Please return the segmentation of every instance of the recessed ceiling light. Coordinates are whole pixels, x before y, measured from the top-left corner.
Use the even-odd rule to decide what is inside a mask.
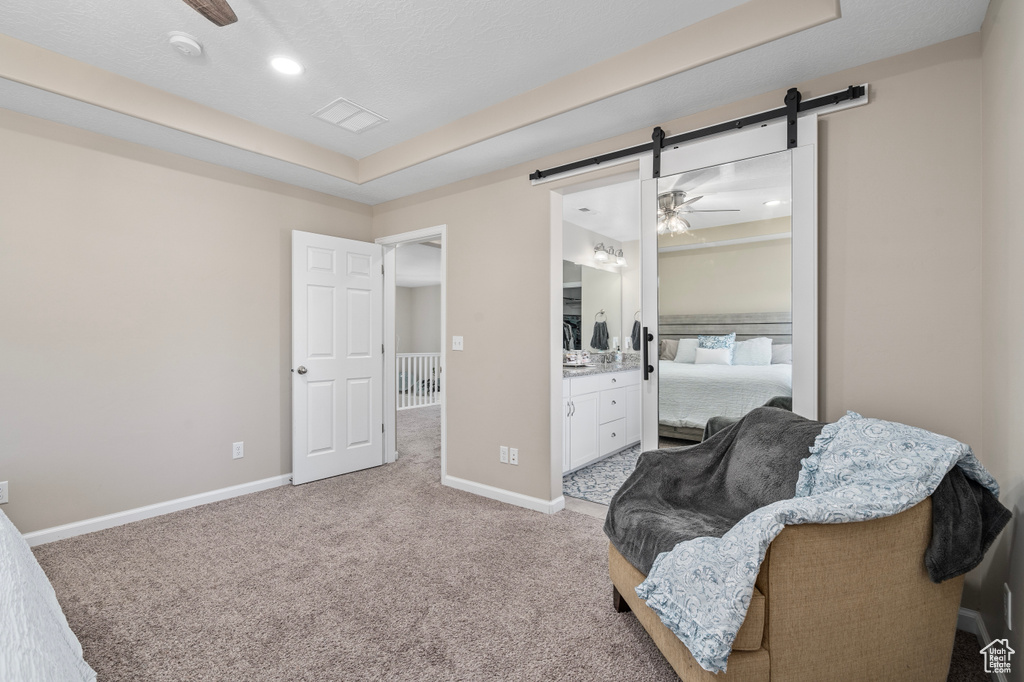
[[[271,59],[270,63],[273,68],[279,72],[288,75],[297,75],[303,73],[304,67],[297,61],[288,57],[282,56],[276,56]]]
[[[781,204],[783,202],[780,200],[770,200],[765,202],[764,203],[765,206],[776,206]]]

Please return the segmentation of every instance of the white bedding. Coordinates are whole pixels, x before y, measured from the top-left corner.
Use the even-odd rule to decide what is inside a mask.
[[[732,365],[692,364],[661,360],[659,364],[659,423],[667,426],[703,429],[708,419],[715,416],[740,417],[776,396],[792,396],[791,364],[778,364],[754,366]]]
[[[52,587],[24,539],[4,513],[0,510],[0,680],[7,682],[79,682],[95,682],[96,674],[83,659],[81,646],[68,625]]]

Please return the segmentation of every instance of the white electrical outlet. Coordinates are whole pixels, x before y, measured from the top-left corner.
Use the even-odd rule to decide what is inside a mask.
[[[5,504],[9,501],[8,497],[9,493],[9,485],[8,481],[2,481],[0,484],[0,504]]]
[[[244,442],[234,442],[232,448],[232,458],[235,459],[244,458]]]
[[[1003,601],[1004,619],[1007,629],[1008,630],[1012,630],[1012,593],[1008,584],[1004,582],[1003,591]]]
[[[500,462],[503,463],[509,463],[509,450],[507,446],[500,446],[499,452]]]
[[[514,465],[518,465],[518,460],[519,452],[517,448],[510,448],[509,458],[510,464]]]
[[[452,351],[462,351],[464,348],[463,336],[452,336]]]

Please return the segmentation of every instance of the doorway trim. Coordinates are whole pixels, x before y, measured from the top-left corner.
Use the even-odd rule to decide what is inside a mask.
[[[440,397],[441,413],[441,481],[446,479],[447,427],[447,411],[446,388],[448,384],[445,370],[447,365],[446,328],[447,246],[447,224],[440,225],[378,238],[374,241],[383,247],[384,305],[384,385],[385,463],[394,463],[397,457],[396,406],[395,387],[397,383],[395,328],[396,308],[396,250],[399,245],[420,243],[440,239],[441,245],[440,363],[441,385]]]
[[[563,314],[562,290],[563,232],[563,195],[625,181],[636,181],[639,192],[646,167],[643,158],[629,158],[601,168],[590,167],[547,180],[538,181],[534,184],[550,184],[549,199],[550,240],[549,249],[550,296],[549,300],[550,329],[549,342],[553,344],[561,337]],[[550,459],[551,495],[553,500],[562,502],[556,511],[564,507],[563,484],[563,462],[565,443],[563,404],[563,371],[561,351],[550,353]],[[638,238],[640,221],[638,214]]]

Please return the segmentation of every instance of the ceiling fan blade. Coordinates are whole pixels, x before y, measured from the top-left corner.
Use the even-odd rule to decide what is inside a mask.
[[[683,212],[690,213],[717,212],[738,212],[742,209],[703,209],[705,210],[697,209],[690,209]]]
[[[226,0],[184,0],[187,4],[216,25],[222,27],[237,22],[237,16]]]
[[[683,207],[693,203],[703,198],[703,194],[695,197],[687,199],[683,202],[676,207],[678,208]]]

